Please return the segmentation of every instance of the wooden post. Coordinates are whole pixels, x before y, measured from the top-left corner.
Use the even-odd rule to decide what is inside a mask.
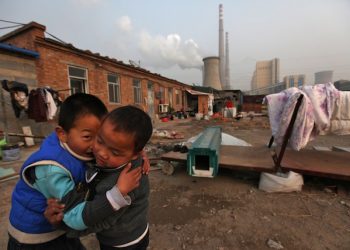
[[[7,134],[8,128],[7,119],[7,115],[5,101],[4,97],[3,90],[2,86],[0,86],[0,97],[1,107],[3,111],[3,115],[4,119],[3,118],[4,128],[4,137],[6,141],[7,142],[8,142],[8,138]]]

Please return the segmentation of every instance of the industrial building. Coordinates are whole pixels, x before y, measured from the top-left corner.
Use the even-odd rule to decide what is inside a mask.
[[[256,64],[256,68],[253,74],[253,76],[251,82],[251,89],[253,90],[268,87],[268,86],[276,84],[280,82],[280,62],[278,58],[274,58],[274,59],[266,61],[258,61]]]

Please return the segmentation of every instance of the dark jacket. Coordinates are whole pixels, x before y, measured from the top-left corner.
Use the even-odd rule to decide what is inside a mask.
[[[106,196],[106,192],[112,188],[116,183],[123,168],[118,169],[107,169],[106,173],[102,168],[90,185],[90,189],[92,188],[95,190],[89,192],[94,194],[94,197],[89,196],[89,200],[93,198],[95,205],[91,206],[92,203],[88,202],[83,211],[83,219],[85,224],[89,229],[82,234],[95,232],[99,241],[105,245],[113,246],[125,244],[137,239],[145,232],[148,224],[148,208],[149,186],[149,182],[147,174],[142,176],[139,187],[128,194],[131,199],[131,205],[115,211],[107,217],[104,216],[110,213],[110,206],[97,205],[100,207],[105,207],[105,212],[100,209],[97,214],[96,209],[96,205],[99,203],[95,201],[102,200]],[[76,236],[73,231],[69,231],[67,235]],[[142,165],[139,163],[134,163],[132,168]]]

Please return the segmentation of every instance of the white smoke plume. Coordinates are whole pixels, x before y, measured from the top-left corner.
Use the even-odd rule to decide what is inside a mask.
[[[132,26],[130,18],[127,16],[124,16],[120,17],[117,21],[117,25],[120,30],[126,32],[130,32],[132,30]]]
[[[191,39],[182,42],[180,35],[176,34],[170,34],[166,36],[159,35],[154,37],[152,37],[148,32],[144,31],[139,34],[139,41],[138,48],[143,58],[143,62],[149,66],[160,68],[169,68],[176,65],[183,69],[197,68],[200,69],[203,63],[202,61],[202,57],[200,54],[198,45]]]

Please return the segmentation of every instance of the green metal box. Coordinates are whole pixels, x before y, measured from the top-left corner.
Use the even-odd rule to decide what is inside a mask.
[[[222,130],[221,127],[207,127],[202,133],[193,143],[189,150],[187,157],[187,168],[188,174],[192,176],[205,177],[213,177],[217,175],[218,171],[219,160],[221,140],[222,140],[221,134]]]

